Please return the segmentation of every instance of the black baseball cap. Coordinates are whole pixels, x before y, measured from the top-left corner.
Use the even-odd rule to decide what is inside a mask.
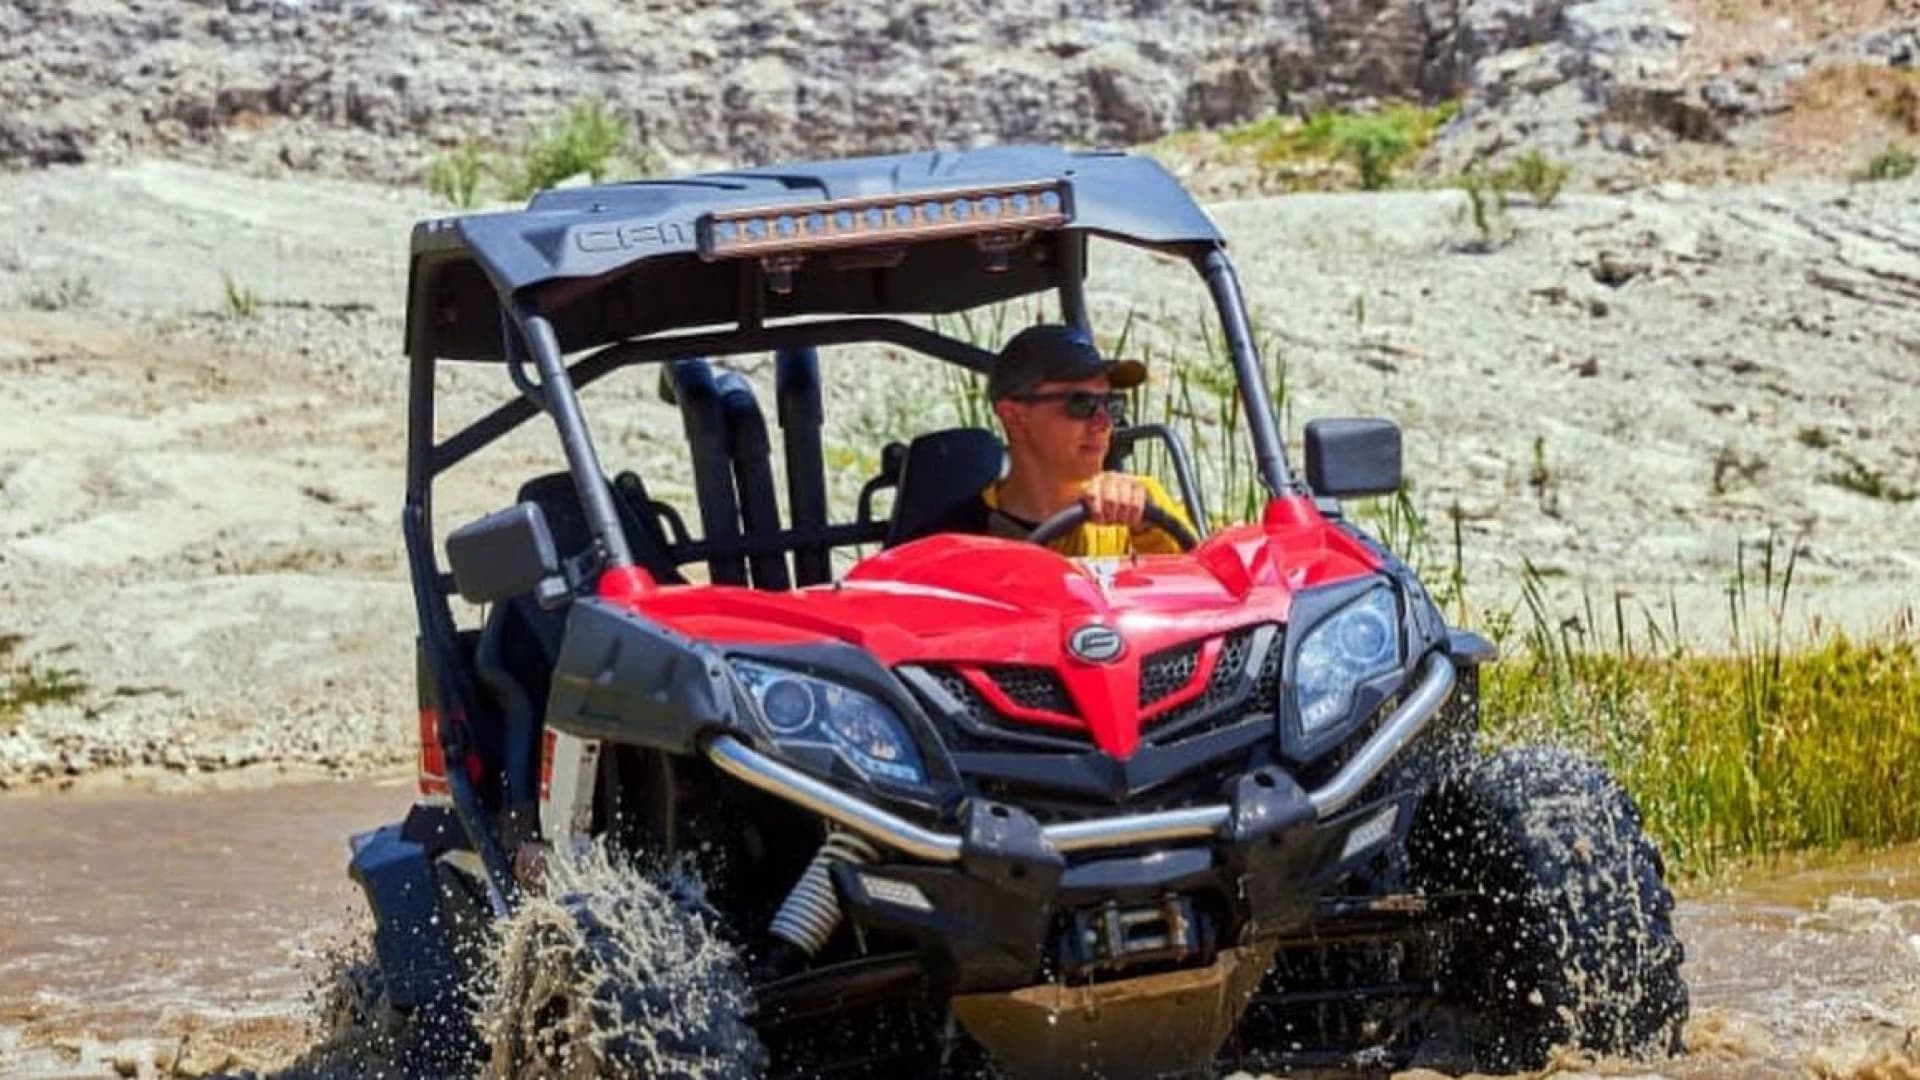
[[[1109,360],[1102,357],[1087,332],[1074,326],[1058,324],[1036,324],[1017,333],[1001,350],[988,377],[988,399],[997,401],[1027,393],[1040,384],[1051,382],[1076,382],[1105,374],[1112,389],[1123,390],[1138,386],[1147,377],[1144,364],[1136,360]]]

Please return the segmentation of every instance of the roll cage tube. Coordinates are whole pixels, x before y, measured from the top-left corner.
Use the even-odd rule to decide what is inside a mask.
[[[508,861],[489,826],[466,769],[466,725],[474,692],[464,677],[456,628],[447,599],[451,585],[442,580],[432,546],[431,521],[435,359],[416,343],[410,357],[407,487],[402,523],[422,645],[425,650],[441,717],[437,727],[450,797],[456,817],[484,868],[489,906],[497,916],[507,913],[516,896]]]
[[[766,352],[786,349],[875,342],[899,345],[984,375],[991,365],[994,353],[894,318],[858,317],[815,321],[758,329],[741,329],[673,335],[622,342],[600,348],[566,368],[571,386],[581,388],[625,366],[684,358]],[[524,394],[499,406],[431,449],[433,476],[446,471],[535,415],[540,408]]]
[[[1270,495],[1276,498],[1297,491],[1289,469],[1265,378],[1246,313],[1242,293],[1234,270],[1223,248],[1214,247],[1194,259],[1195,265],[1206,282],[1220,316],[1248,421],[1259,473]]]
[[[604,569],[630,567],[633,561],[594,448],[555,333],[549,320],[516,301],[510,310],[540,374],[540,396],[557,429],[591,531],[605,558]],[[512,348],[511,334],[505,346]]]

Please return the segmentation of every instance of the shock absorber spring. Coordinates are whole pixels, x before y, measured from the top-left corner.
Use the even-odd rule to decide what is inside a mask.
[[[829,873],[836,862],[864,866],[878,860],[878,852],[868,841],[849,833],[833,831],[827,837],[772,919],[770,930],[774,935],[812,956],[824,946],[841,919],[840,905]]]

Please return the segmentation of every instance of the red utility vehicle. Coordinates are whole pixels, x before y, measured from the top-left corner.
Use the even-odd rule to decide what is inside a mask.
[[[723,1073],[919,1075],[992,1063],[1013,1074],[1137,1076],[1319,1065],[1538,1065],[1559,1041],[1615,1052],[1670,1052],[1687,1009],[1661,864],[1621,788],[1594,765],[1552,750],[1476,754],[1477,670],[1493,649],[1447,624],[1414,574],[1341,512],[1341,500],[1393,492],[1401,482],[1400,432],[1384,420],[1323,420],[1304,428],[1304,477],[1290,469],[1225,242],[1209,218],[1154,161],[1126,155],[1005,147],[792,165],[542,193],[523,211],[423,222],[413,234],[407,329],[412,378],[405,535],[420,624],[421,798],[405,821],[355,838],[352,870],[373,908],[386,999],[418,1023],[459,1024],[459,992],[486,927],[544,889],[542,858],[597,842],[650,867],[691,853],[707,890],[674,900],[731,944],[729,1008],[693,1016],[621,952],[620,922],[576,895],[548,895],[575,918],[564,980],[509,966],[495,990],[574,1035],[488,1048],[507,1070],[590,1059],[589,1069],[665,1074],[704,1055]],[[1050,293],[1068,323],[1088,323],[1084,284],[1093,239],[1146,248],[1193,265],[1220,320],[1267,504],[1256,522],[1211,528],[1186,447],[1163,425],[1121,426],[1114,464],[1156,439],[1201,534],[1183,555],[1071,560],[1033,542],[931,533],[929,524],[1000,475],[1003,448],[986,429],[929,430],[887,450],[855,507],[833,515],[823,460],[821,354],[874,343],[981,372],[993,354],[929,328],[924,318]],[[609,475],[586,427],[579,389],[635,367],[657,378],[684,421],[695,498],[675,508],[632,471]],[[568,468],[526,479],[512,505],[446,535],[443,572],[431,510],[434,481],[527,420],[552,424]],[[497,366],[518,392],[464,429],[437,436],[436,373],[461,362]],[[712,358],[769,355],[785,492],[775,482],[774,435],[750,381]],[[1031,541],[1072,528],[1077,509],[1039,526]],[[836,552],[875,550],[836,575]]]

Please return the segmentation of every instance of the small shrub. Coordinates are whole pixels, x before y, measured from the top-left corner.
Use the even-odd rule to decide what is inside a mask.
[[[1556,201],[1571,173],[1571,166],[1548,158],[1537,149],[1531,149],[1518,157],[1507,169],[1502,171],[1499,179],[1501,187],[1522,191],[1529,195],[1538,207],[1547,207]]]
[[[1533,489],[1542,512],[1551,517],[1558,517],[1560,512],[1558,502],[1557,477],[1550,467],[1544,437],[1536,436],[1532,444],[1532,460],[1527,480],[1528,486]]]
[[[508,184],[508,197],[522,200],[573,176],[584,174],[597,182],[609,175],[619,157],[625,152],[631,134],[628,123],[598,100],[586,100],[573,104],[562,118],[536,134],[526,145],[518,169]]]
[[[1902,180],[1912,176],[1920,162],[1913,150],[1901,144],[1891,142],[1880,151],[1860,170],[1855,173],[1854,179],[1864,181]]]
[[[93,306],[97,298],[89,277],[63,277],[52,285],[36,287],[27,293],[24,299],[27,306],[36,311],[53,312]]]
[[[435,158],[428,170],[427,186],[430,193],[445,200],[462,209],[470,209],[477,204],[481,183],[489,168],[487,150],[479,140],[467,139],[458,146]]]
[[[1330,138],[1336,156],[1352,163],[1358,171],[1361,187],[1367,190],[1380,190],[1389,184],[1397,167],[1414,146],[1412,134],[1388,115],[1346,116],[1338,118],[1331,129]]]
[[[1476,240],[1472,246],[1478,251],[1490,251],[1503,245],[1512,239],[1513,231],[1506,213],[1507,201],[1505,190],[1497,178],[1475,170],[1469,170],[1456,178],[1455,184],[1468,198],[1467,216],[1475,228]]]
[[[1252,166],[1258,173],[1257,191],[1333,190],[1350,187],[1355,174],[1365,189],[1388,187],[1397,168],[1426,149],[1440,128],[1458,112],[1458,103],[1446,102],[1433,107],[1398,102],[1367,113],[1323,109],[1304,117],[1273,114],[1219,130],[1175,132],[1149,148],[1180,172],[1199,164],[1193,178],[1204,182],[1209,164],[1221,166],[1229,176],[1235,166]]]
[[[1797,440],[1802,446],[1812,449],[1818,450],[1831,448],[1834,444],[1834,439],[1829,433],[1819,426],[1808,426],[1799,429],[1796,436]]]
[[[1766,461],[1757,455],[1742,455],[1729,446],[1723,445],[1717,453],[1713,461],[1712,490],[1715,495],[1725,495],[1737,482],[1751,485],[1768,466]]]
[[[240,318],[252,318],[257,315],[262,302],[259,294],[249,287],[239,282],[229,274],[223,272],[222,277],[224,294],[228,311],[232,316]]]
[[[19,648],[25,638],[16,634],[0,634],[0,732],[10,730],[27,708],[35,705],[75,700],[86,690],[86,686],[74,669],[43,667],[19,655]]]
[[[1875,469],[1850,454],[1841,453],[1842,468],[1822,474],[1821,481],[1836,487],[1879,500],[1896,503],[1912,502],[1917,497],[1914,490],[1901,487],[1890,481],[1882,470]]]

